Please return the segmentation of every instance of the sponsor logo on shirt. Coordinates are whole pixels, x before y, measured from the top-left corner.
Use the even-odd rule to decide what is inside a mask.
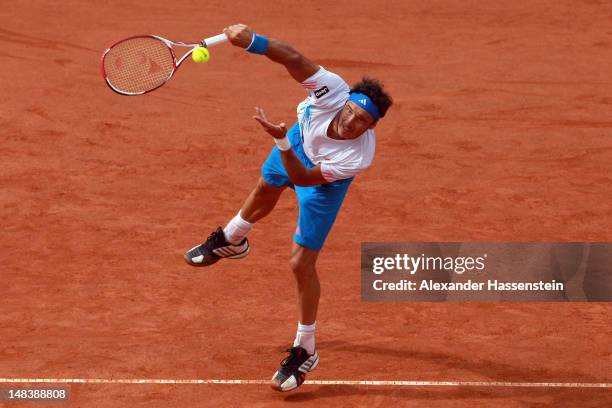
[[[314,94],[317,99],[323,96],[329,92],[329,90],[327,86],[325,86],[317,90],[315,90]]]

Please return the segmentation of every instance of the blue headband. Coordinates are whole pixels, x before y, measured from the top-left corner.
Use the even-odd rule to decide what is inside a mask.
[[[352,101],[365,110],[373,117],[374,121],[378,121],[380,118],[380,114],[378,108],[367,95],[360,93],[351,93],[349,96],[349,100]]]

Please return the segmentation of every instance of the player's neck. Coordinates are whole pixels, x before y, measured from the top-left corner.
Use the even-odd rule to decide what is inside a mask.
[[[327,136],[333,139],[340,140],[344,140],[343,138],[339,136],[338,131],[339,122],[340,116],[341,111],[336,114],[336,115],[332,120],[329,125],[327,129]]]

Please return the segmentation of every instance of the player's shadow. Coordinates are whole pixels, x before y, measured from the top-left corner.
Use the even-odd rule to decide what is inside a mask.
[[[410,387],[376,386],[325,385],[313,387],[303,387],[297,392],[284,397],[286,402],[299,402],[310,401],[319,399],[349,397],[362,397],[385,396],[396,398],[405,398],[413,400],[449,400],[459,398],[488,398],[492,399],[501,398],[508,398],[513,394],[512,390],[504,390],[492,392],[486,389],[446,388],[439,387],[435,389]]]
[[[352,344],[341,340],[318,342],[318,348],[322,350],[340,350],[361,353],[372,356],[372,360],[376,359],[382,366],[386,362],[375,356],[391,357],[395,361],[406,361],[407,372],[414,373],[409,367],[413,365],[422,366],[426,365],[437,367],[437,371],[444,372],[449,369],[473,372],[480,378],[488,378],[494,381],[525,382],[540,382],[544,381],[565,382],[609,382],[600,378],[586,375],[582,372],[569,370],[570,366],[562,371],[555,371],[550,368],[538,368],[514,365],[478,358],[464,353],[463,355],[434,352],[379,346]],[[394,373],[405,377],[406,373]],[[406,378],[393,378],[401,380]]]
[[[587,400],[591,403],[599,400],[604,401],[607,397],[604,392],[593,393],[589,395],[572,389],[531,388],[497,387],[429,387],[395,386],[366,386],[332,385],[309,386],[305,385],[283,398],[285,402],[303,403],[304,402],[338,398],[338,406],[353,404],[365,405],[372,402],[371,397],[377,397],[374,402],[381,403],[386,398],[422,401],[424,407],[428,401],[462,401],[477,400],[481,402],[486,399],[494,406],[503,406],[510,401],[516,402],[525,397],[525,402],[545,399],[550,402],[550,406],[581,406]]]

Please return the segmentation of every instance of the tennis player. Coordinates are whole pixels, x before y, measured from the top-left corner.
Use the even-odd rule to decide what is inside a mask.
[[[218,227],[204,243],[189,250],[183,258],[192,266],[208,266],[223,258],[239,259],[249,254],[248,234],[254,224],[272,211],[283,191],[288,187],[295,190],[299,206],[299,214],[289,263],[297,283],[299,318],[296,337],[288,355],[272,378],[272,387],[280,391],[290,391],[303,383],[306,374],[317,366],[319,358],[315,345],[315,326],[320,290],[316,267],[317,257],[334,222],[350,185],[356,175],[371,166],[375,151],[375,135],[373,130],[393,102],[379,81],[365,77],[351,88],[337,75],[314,63],[284,42],[257,34],[243,23],[223,29],[231,43],[252,53],[264,55],[273,61],[284,65],[290,75],[306,89],[309,96],[297,106],[297,122],[287,130],[285,123],[276,124],[270,121],[261,108],[255,108],[254,118],[273,139],[276,144],[263,164],[261,177],[240,210],[224,228]]]

